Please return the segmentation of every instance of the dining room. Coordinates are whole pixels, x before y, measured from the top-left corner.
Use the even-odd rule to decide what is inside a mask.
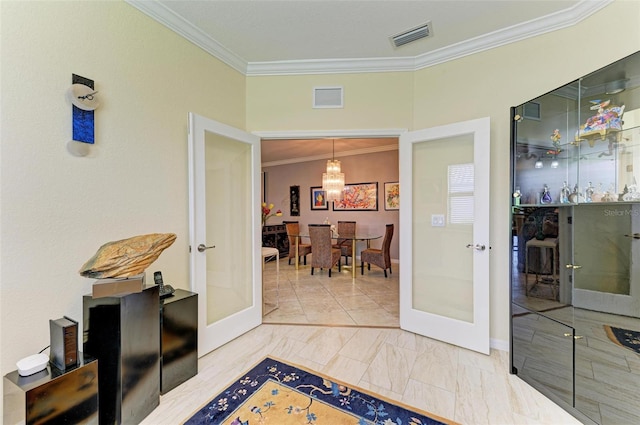
[[[322,138],[287,140],[262,140],[262,201],[268,210],[263,227],[263,246],[277,247],[280,252],[278,269],[273,261],[267,261],[264,268],[263,279],[265,307],[264,323],[399,327],[399,195],[398,138]],[[350,255],[341,257],[341,268],[334,266],[330,277],[326,268],[311,273],[311,262],[287,260],[290,247],[284,223],[298,221],[301,235],[308,235],[309,224],[329,224],[338,237],[337,226],[339,221],[356,221],[355,259]],[[376,266],[360,268],[360,253],[367,248],[381,249],[388,223],[396,229],[390,240],[389,249],[391,264],[388,271]],[[327,172],[327,161],[340,160],[340,172],[344,174],[345,189],[340,201],[329,200],[323,188],[323,174]],[[308,237],[297,238],[300,244],[310,244]]]

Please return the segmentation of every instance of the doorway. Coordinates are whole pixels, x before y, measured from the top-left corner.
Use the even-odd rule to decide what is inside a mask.
[[[303,138],[290,134],[283,134],[278,137],[263,137],[262,144],[264,199],[267,204],[274,203],[274,210],[282,210],[282,217],[272,217],[266,224],[276,225],[286,221],[298,221],[304,231],[310,223],[322,223],[327,220],[336,225],[338,221],[356,221],[357,233],[378,234],[382,237],[371,242],[371,247],[377,248],[381,246],[386,224],[393,224],[398,229],[399,210],[384,208],[384,184],[398,182],[398,133],[372,132],[368,135],[340,134],[307,135]],[[343,268],[340,274],[335,266],[329,279],[326,270],[311,276],[309,264],[296,271],[293,258],[290,266],[287,258],[288,246],[280,255],[280,277],[276,279],[276,269],[272,262],[266,263],[263,278],[266,299],[273,298],[279,291],[279,308],[263,317],[263,323],[296,323],[356,326],[399,327],[399,291],[398,287],[399,267],[399,237],[397,229],[391,243],[392,273],[385,279],[383,270],[375,266],[361,274],[358,254],[368,245],[363,241],[357,242],[356,265],[356,279],[351,278],[353,261],[350,256],[348,268]],[[335,159],[340,160],[347,184],[377,183],[377,209],[373,211],[336,211],[331,204],[325,209],[318,209],[311,204],[311,188],[322,186],[322,174],[326,169],[326,162],[335,154]],[[299,215],[291,215],[289,188],[299,187]]]

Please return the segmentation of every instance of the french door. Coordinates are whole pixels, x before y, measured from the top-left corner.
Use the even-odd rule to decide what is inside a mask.
[[[259,325],[262,318],[261,232],[259,212],[260,198],[260,139],[256,136],[207,118],[189,113],[190,267],[190,286],[192,291],[198,293],[198,353],[200,357]]]
[[[487,354],[490,350],[489,323],[489,142],[489,117],[475,120],[410,132],[401,134],[399,143],[400,173],[399,179],[402,190],[402,205],[400,209],[400,325],[402,329]]]

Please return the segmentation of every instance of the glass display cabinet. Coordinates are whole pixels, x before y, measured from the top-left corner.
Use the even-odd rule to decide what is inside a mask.
[[[640,423],[640,337],[640,178],[640,56],[638,52],[512,109],[511,154],[512,165],[511,310],[511,370],[585,423]]]

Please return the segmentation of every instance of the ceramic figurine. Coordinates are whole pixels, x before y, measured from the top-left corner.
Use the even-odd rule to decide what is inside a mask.
[[[571,193],[566,181],[563,184],[563,188],[561,189],[560,196],[560,202],[563,203],[569,203],[569,197]]]
[[[514,202],[514,206],[519,206],[521,202],[521,198],[522,196],[519,185],[518,187],[517,185],[513,194]]]
[[[547,185],[545,183],[544,187],[540,202],[543,204],[548,204],[552,203],[552,198]]]
[[[569,202],[572,203],[576,204],[582,201],[584,201],[584,195],[581,193],[579,188],[577,184],[574,187],[573,191],[569,196]]]
[[[589,182],[589,185],[585,191],[585,200],[588,204],[589,203],[593,201],[594,190],[595,191],[594,187],[593,187],[591,182]]]

